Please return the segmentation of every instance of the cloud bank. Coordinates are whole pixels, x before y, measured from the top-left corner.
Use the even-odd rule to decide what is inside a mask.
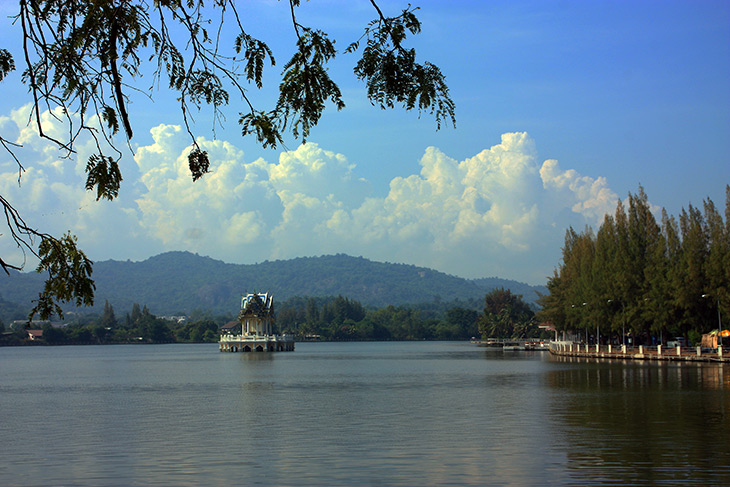
[[[187,165],[188,137],[177,125],[160,125],[151,129],[152,143],[141,147],[121,165],[125,179],[118,201],[96,202],[92,193],[84,191],[83,163],[59,159],[57,150],[38,138],[25,125],[21,110],[0,119],[0,130],[23,143],[22,156],[26,170],[18,186],[18,167],[6,154],[0,155],[0,193],[15,204],[31,224],[57,234],[70,230],[78,236],[80,244],[93,259],[143,259],[165,250],[188,250],[229,262],[244,263],[342,252],[378,260],[426,266],[464,277],[500,276],[541,284],[557,263],[566,226],[598,225],[606,212],[613,212],[618,198],[602,177],[582,176],[572,169],[562,170],[556,160],[539,161],[536,145],[527,133],[504,133],[498,143],[460,162],[432,146],[424,150],[418,173],[392,179],[386,197],[374,197],[370,183],[357,175],[357,167],[344,156],[310,143],[280,154],[278,161],[247,160],[243,151],[227,141],[199,139],[198,143],[211,156],[211,172],[193,184]],[[0,248],[5,256],[15,251],[6,238],[0,236]],[[80,157],[89,148],[80,147]]]

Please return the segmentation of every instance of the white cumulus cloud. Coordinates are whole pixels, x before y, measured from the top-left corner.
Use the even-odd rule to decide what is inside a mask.
[[[550,159],[544,162],[540,170],[540,174],[544,187],[561,200],[562,203],[570,206],[571,210],[584,216],[591,222],[599,225],[605,214],[614,212],[618,199],[617,194],[610,189],[604,177],[594,178],[580,175],[573,169],[562,171],[559,166],[558,161]]]
[[[125,179],[119,200],[95,202],[95,195],[84,190],[83,163],[58,158],[58,150],[36,137],[23,124],[22,110],[0,119],[2,131],[25,143],[26,170],[19,188],[17,166],[4,155],[0,160],[0,194],[12,200],[21,211],[55,234],[70,230],[79,236],[79,243],[93,258],[145,258],[165,250],[189,250],[229,262],[250,263],[271,259],[341,252],[373,259],[426,266],[466,277],[502,276],[542,283],[558,260],[566,224],[560,219],[566,211],[594,225],[615,208],[616,196],[604,178],[581,176],[573,170],[562,170],[555,160],[539,162],[535,142],[525,133],[504,133],[498,143],[460,162],[433,146],[426,149],[418,164],[421,168],[409,176],[392,178],[386,196],[374,197],[370,183],[357,175],[357,165],[345,156],[310,143],[280,154],[277,161],[247,160],[243,151],[227,141],[198,139],[199,146],[209,154],[212,171],[193,183],[188,167],[189,137],[179,126],[161,124],[151,129],[152,143],[138,147],[121,161]],[[89,142],[81,140],[79,152],[90,151]],[[2,252],[10,251],[7,237],[0,241]]]

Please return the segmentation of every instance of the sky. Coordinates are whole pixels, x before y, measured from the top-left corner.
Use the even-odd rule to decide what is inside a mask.
[[[143,260],[165,251],[190,251],[230,263],[249,264],[271,260],[342,253],[379,261],[419,265],[466,278],[498,277],[543,285],[559,264],[566,229],[598,228],[604,216],[642,185],[658,217],[662,207],[675,216],[690,204],[701,207],[706,197],[724,209],[726,184],[730,184],[730,1],[599,1],[414,1],[423,31],[407,43],[417,49],[418,59],[436,64],[444,74],[456,107],[456,126],[438,129],[432,116],[398,109],[383,111],[367,102],[363,85],[351,73],[357,58],[342,52],[376,14],[368,0],[310,0],[299,8],[299,22],[331,33],[340,54],[330,66],[330,74],[341,87],[346,108],[338,112],[331,105],[304,145],[289,135],[283,148],[263,149],[251,138],[242,138],[237,121],[244,104],[233,96],[221,124],[216,125],[208,109],[195,113],[193,129],[200,146],[210,154],[212,172],[193,184],[186,164],[190,143],[174,95],[161,83],[147,96],[133,94],[129,107],[135,135],[129,143],[120,135],[113,140],[122,150],[122,188],[116,201],[99,201],[84,188],[86,160],[93,149],[90,139],[78,140],[76,158],[64,158],[57,148],[40,139],[28,120],[31,98],[17,71],[0,83],[0,136],[24,146],[16,152],[25,169],[22,174],[8,153],[0,151],[0,194],[11,202],[32,227],[59,236],[70,230],[91,260]],[[295,42],[286,4],[271,0],[239,2],[241,21],[251,34],[269,43],[277,63],[264,72],[264,90],[250,86],[249,96],[263,109],[274,104],[280,74]],[[0,0],[0,48],[9,49],[22,67],[18,28],[9,18],[17,8],[14,2]],[[0,230],[0,255],[7,261],[32,270],[34,262],[20,253],[3,226]],[[396,15],[408,2],[378,1],[384,13]],[[62,135],[66,129],[44,112],[45,130]],[[153,82],[148,75],[129,81],[145,91]]]

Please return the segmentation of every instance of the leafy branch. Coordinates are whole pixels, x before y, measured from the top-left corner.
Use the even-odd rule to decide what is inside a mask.
[[[283,68],[277,103],[270,110],[254,106],[248,95],[250,87],[263,89],[265,67],[275,65],[275,57],[266,43],[253,37],[244,29],[234,0],[157,0],[149,3],[143,0],[21,0],[14,21],[22,38],[23,69],[21,79],[28,87],[32,101],[31,119],[39,136],[60,148],[59,158],[72,158],[78,138],[87,134],[96,146],[86,165],[86,189],[96,193],[96,200],[117,198],[123,178],[119,165],[122,153],[112,139],[121,131],[130,150],[134,132],[129,100],[130,91],[139,91],[134,82],[152,67],[151,92],[164,78],[169,89],[176,92],[182,118],[192,144],[188,158],[192,180],[198,180],[210,170],[209,154],[200,148],[192,129],[192,112],[209,106],[213,112],[213,131],[224,119],[223,108],[236,98],[246,107],[239,114],[242,136],[251,135],[265,148],[283,144],[286,131],[305,142],[330,103],[340,111],[345,106],[339,86],[330,76],[326,65],[336,57],[335,43],[325,32],[299,24],[296,13],[302,1],[289,0],[288,9],[297,39],[295,52]],[[440,69],[430,63],[417,63],[414,49],[405,48],[406,37],[420,33],[421,25],[410,5],[397,17],[386,17],[374,0],[370,0],[378,16],[367,26],[361,39],[349,45],[345,52],[356,52],[362,39],[367,43],[353,73],[366,82],[369,101],[382,108],[403,107],[433,114],[439,129],[443,121],[454,124],[454,105]],[[69,233],[60,240],[29,227],[8,199],[0,197],[10,237],[24,256],[30,252],[42,261],[37,270],[49,272],[46,288],[34,310],[42,315],[61,312],[54,299],[86,304],[94,301],[90,262],[76,247],[76,240]],[[16,69],[14,57],[8,50],[0,49],[0,82]],[[16,161],[20,181],[25,169],[16,153],[22,147],[0,135],[0,145]],[[42,116],[45,112],[68,129],[64,137],[55,135]],[[234,22],[233,40],[225,51],[223,22]],[[0,258],[0,266],[7,272],[24,268]],[[211,12],[219,13],[219,20],[212,19]]]
[[[417,63],[415,49],[407,49],[402,45],[409,33],[414,35],[420,33],[421,25],[415,14],[415,8],[407,7],[398,17],[386,17],[375,3],[371,0],[380,17],[369,23],[361,39],[349,45],[345,52],[354,52],[358,50],[361,40],[366,39],[366,46],[363,51],[363,55],[354,68],[355,75],[366,82],[368,97],[373,105],[378,105],[381,109],[392,108],[398,103],[408,110],[417,108],[419,113],[426,111],[435,117],[437,128],[441,128],[442,122],[449,122],[455,126],[455,105],[451,98],[443,75],[438,67],[428,62],[423,64]]]

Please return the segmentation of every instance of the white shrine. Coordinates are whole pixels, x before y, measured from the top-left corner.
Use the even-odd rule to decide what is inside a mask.
[[[225,332],[220,338],[219,347],[221,352],[255,352],[293,351],[295,342],[292,336],[275,334],[274,329],[275,315],[274,311],[273,296],[268,293],[251,293],[242,297],[241,308],[238,318],[240,329]]]

